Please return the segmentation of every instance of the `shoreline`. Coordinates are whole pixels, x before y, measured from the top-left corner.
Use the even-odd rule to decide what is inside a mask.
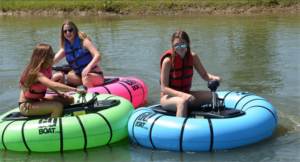
[[[264,3],[255,4],[253,3],[244,3],[240,2],[236,3],[222,3],[221,1],[211,4],[206,4],[203,2],[199,3],[191,2],[183,1],[185,2],[158,2],[154,0],[154,2],[147,1],[143,4],[136,4],[136,6],[132,6],[131,2],[120,3],[116,2],[105,8],[101,8],[101,3],[93,4],[92,3],[93,7],[89,6],[91,2],[84,3],[79,6],[77,0],[72,4],[64,3],[62,2],[59,7],[51,1],[49,3],[38,6],[29,7],[19,6],[13,8],[13,3],[1,4],[0,11],[0,15],[21,15],[56,16],[91,16],[114,15],[175,15],[198,14],[216,15],[237,14],[257,14],[264,13],[262,14],[285,13],[300,13],[300,1],[289,4],[280,3],[267,5]],[[20,1],[25,3],[29,3],[34,6],[37,3],[30,3],[34,1]]]

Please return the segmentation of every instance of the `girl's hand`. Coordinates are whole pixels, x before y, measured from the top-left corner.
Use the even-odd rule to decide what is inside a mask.
[[[81,95],[81,94],[85,93],[86,95],[87,91],[87,90],[83,88],[79,88],[81,89],[76,89],[76,92]]]
[[[195,97],[193,95],[185,93],[182,93],[181,97],[185,99],[189,102],[193,104],[195,99]]]
[[[63,92],[59,92],[59,90],[57,94],[59,97],[66,98],[67,96],[67,94]]]
[[[212,80],[216,80],[220,82],[222,82],[222,78],[218,76],[213,76],[209,79]]]
[[[91,71],[91,67],[90,66],[86,66],[82,72],[82,77],[83,77],[87,76],[90,71]]]

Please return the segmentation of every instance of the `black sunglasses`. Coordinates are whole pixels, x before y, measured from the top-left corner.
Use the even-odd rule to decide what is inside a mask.
[[[72,33],[74,29],[70,28],[72,29],[63,30],[64,34],[68,33],[66,32]]]
[[[55,56],[55,53],[51,53],[53,54],[49,54],[49,56],[52,60]]]

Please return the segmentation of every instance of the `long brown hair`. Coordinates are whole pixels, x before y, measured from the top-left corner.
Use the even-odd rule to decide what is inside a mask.
[[[180,38],[184,39],[187,43],[187,50],[186,54],[188,54],[187,63],[187,67],[185,68],[188,69],[189,65],[190,57],[190,40],[188,34],[184,31],[176,31],[173,35],[171,39],[172,49],[172,63],[174,72],[173,73],[173,78],[176,78],[175,69],[175,48],[173,43],[176,38]],[[185,77],[187,74],[187,72],[188,70],[186,70]]]
[[[37,75],[40,71],[42,65],[49,55],[53,55],[53,51],[51,46],[46,44],[38,44],[33,51],[31,58],[31,59],[28,65],[19,81],[20,89],[22,86],[26,87],[26,92],[32,86]],[[24,74],[25,76],[24,81],[23,78]]]
[[[61,30],[60,41],[60,48],[64,49],[65,41],[65,39],[63,31],[64,26],[67,25],[71,26],[74,30],[73,32],[75,33],[75,37],[77,36],[81,39],[79,40],[83,40],[87,38],[88,39],[91,41],[91,39],[83,32],[78,29],[74,22],[68,20],[66,21],[62,24]]]

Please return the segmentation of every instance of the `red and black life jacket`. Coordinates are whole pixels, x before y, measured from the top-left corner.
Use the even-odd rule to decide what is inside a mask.
[[[175,90],[181,91],[184,92],[189,92],[192,84],[192,77],[194,72],[193,67],[193,58],[191,53],[189,53],[190,57],[189,63],[188,60],[188,55],[187,53],[183,59],[182,60],[176,52],[175,55],[175,79],[173,73],[174,75],[173,61],[171,61],[171,68],[169,78],[169,87]],[[170,49],[161,56],[160,63],[160,70],[162,70],[162,64],[163,60],[167,57],[172,56],[172,49]],[[187,65],[189,65],[188,67],[187,69]],[[162,95],[164,95],[163,92]]]

